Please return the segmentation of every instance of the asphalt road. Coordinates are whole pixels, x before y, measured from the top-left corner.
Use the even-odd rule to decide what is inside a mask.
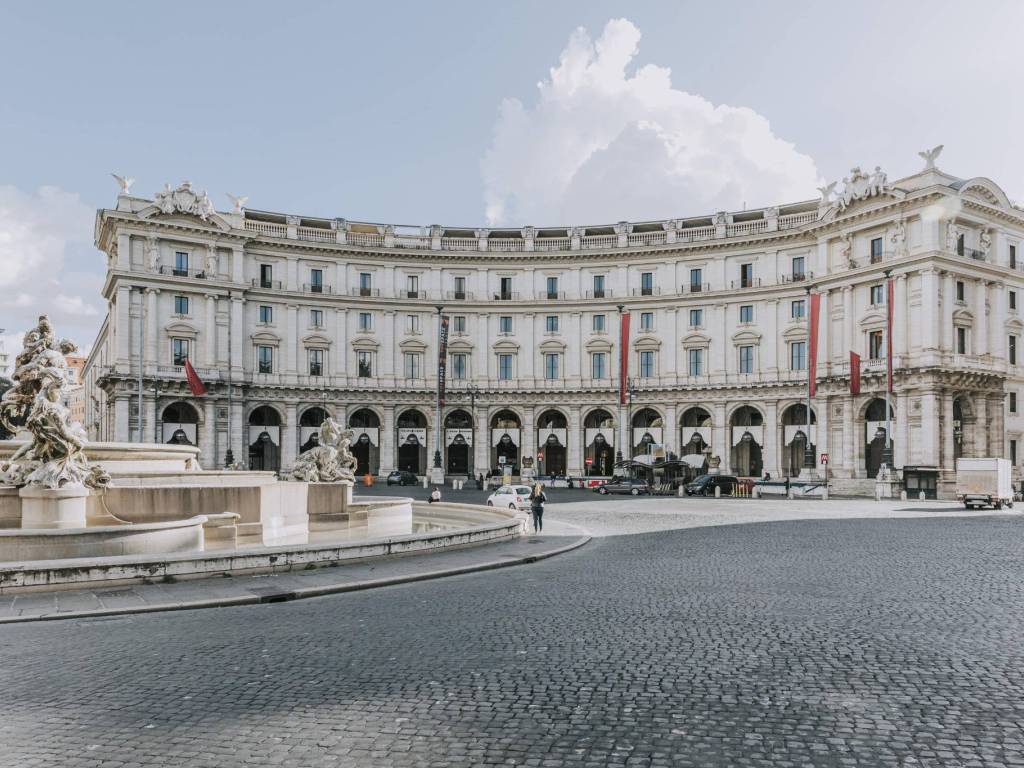
[[[635,497],[622,494],[611,494],[605,495],[597,493],[591,489],[545,487],[545,493],[549,503],[565,503],[595,501],[617,501],[621,503],[626,500],[630,502],[650,500],[658,497],[641,496]],[[380,481],[369,488],[359,483],[354,488],[354,495],[397,495],[406,496],[419,500],[426,500],[432,491],[433,485],[425,489],[420,486],[388,486]],[[455,490],[448,486],[441,489],[443,501],[483,504],[494,489],[477,490],[474,483],[472,488],[468,485],[461,490]]]
[[[294,603],[0,627],[0,765],[7,766],[498,766],[1024,766],[1024,520],[1013,516],[900,520],[798,521],[599,537],[582,549],[535,565]]]

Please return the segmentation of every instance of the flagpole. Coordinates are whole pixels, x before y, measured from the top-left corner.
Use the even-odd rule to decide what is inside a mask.
[[[891,326],[892,314],[890,277],[892,269],[886,269],[883,273],[885,277],[886,341],[886,373],[885,377],[886,435],[882,459],[888,471],[892,471],[894,462],[891,422],[891,378],[892,364],[891,353],[892,349],[891,336],[892,330]]]

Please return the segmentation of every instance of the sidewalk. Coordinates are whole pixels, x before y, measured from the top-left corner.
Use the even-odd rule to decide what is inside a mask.
[[[141,584],[46,592],[27,592],[0,596],[0,624],[44,620],[107,616],[155,611],[179,610],[285,601],[423,580],[531,563],[583,546],[591,539],[589,533],[577,526],[552,520],[542,536],[527,535],[510,542],[479,545],[437,554],[398,556],[292,572],[259,576],[225,577],[190,580],[173,583]]]

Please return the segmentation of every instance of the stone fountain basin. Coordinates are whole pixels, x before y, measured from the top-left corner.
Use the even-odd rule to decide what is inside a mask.
[[[90,462],[98,464],[111,474],[122,474],[132,472],[161,470],[166,471],[184,471],[198,468],[199,447],[154,443],[90,442],[86,445],[85,452]],[[14,452],[29,441],[19,440],[0,440],[0,461],[7,461]]]
[[[0,529],[0,561],[25,561],[107,557],[198,552],[203,551],[204,525],[210,520],[205,514],[182,520],[126,525],[105,525],[82,528],[48,529]]]

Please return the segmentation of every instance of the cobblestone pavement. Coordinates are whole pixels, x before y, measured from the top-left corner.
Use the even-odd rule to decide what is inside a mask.
[[[531,566],[281,604],[0,627],[0,765],[7,766],[486,766],[1024,766],[1024,601],[1023,518],[995,516],[786,522],[606,536],[578,550]]]

